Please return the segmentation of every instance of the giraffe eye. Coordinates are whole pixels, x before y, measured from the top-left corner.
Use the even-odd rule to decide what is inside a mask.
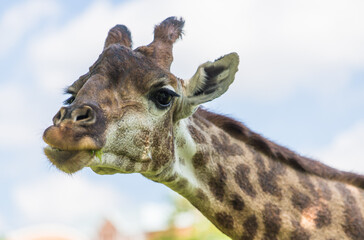
[[[72,96],[70,97],[66,100],[64,102],[65,105],[69,105],[72,104],[75,99],[75,96]]]
[[[73,89],[67,88],[64,90],[64,94],[70,94],[71,96],[62,103],[65,105],[69,105],[73,103],[77,94]]]
[[[179,95],[173,91],[169,89],[165,88],[163,88],[157,91],[152,94],[152,99],[155,103],[158,108],[163,109],[164,109],[170,106],[172,101],[174,97],[179,97]]]

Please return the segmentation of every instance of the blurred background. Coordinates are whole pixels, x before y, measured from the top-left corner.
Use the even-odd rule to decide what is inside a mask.
[[[200,64],[234,51],[240,55],[241,63],[235,81],[226,94],[204,106],[214,111],[226,114],[245,123],[250,128],[276,142],[290,148],[303,155],[317,159],[333,167],[364,174],[364,2],[360,0],[306,0],[302,1],[278,0],[195,1],[139,0],[135,1],[97,0],[16,0],[0,1],[0,239],[58,239],[225,239],[183,200],[166,187],[148,180],[137,174],[100,176],[87,169],[70,176],[60,172],[48,162],[42,151],[45,145],[42,140],[42,133],[67,97],[62,94],[64,88],[86,72],[101,52],[108,30],[116,24],[125,24],[131,31],[135,48],[153,41],[153,26],[170,16],[181,16],[186,20],[184,37],[174,45],[174,60],[171,71],[185,80],[192,76]]]

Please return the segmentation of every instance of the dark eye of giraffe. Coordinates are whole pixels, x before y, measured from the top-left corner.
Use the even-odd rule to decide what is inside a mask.
[[[179,97],[179,95],[173,91],[169,89],[165,88],[163,88],[154,92],[151,96],[151,98],[159,109],[164,109],[170,106],[174,97]]]
[[[68,105],[72,104],[75,99],[75,96],[72,96],[70,97],[64,101],[65,106],[66,105]]]
[[[69,94],[72,96],[70,97],[63,102],[64,105],[68,105],[72,104],[75,99],[75,97],[77,94],[76,92],[69,88],[67,88],[64,90],[64,94]]]

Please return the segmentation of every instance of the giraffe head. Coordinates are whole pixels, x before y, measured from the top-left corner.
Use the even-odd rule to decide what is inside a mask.
[[[103,174],[138,172],[150,174],[158,174],[175,161],[175,132],[181,120],[191,115],[200,104],[212,100],[225,92],[234,79],[239,60],[236,53],[229,54],[213,62],[208,62],[200,65],[192,78],[187,81],[180,80],[170,72],[170,66],[173,60],[172,49],[174,42],[181,37],[184,21],[171,16],[155,27],[153,43],[132,50],[131,34],[125,26],[117,25],[109,31],[103,50],[96,62],[90,67],[89,72],[82,76],[65,90],[71,96],[53,118],[53,125],[45,130],[43,138],[48,145],[44,150],[47,157],[56,167],[65,172],[73,173],[89,165],[96,173]]]

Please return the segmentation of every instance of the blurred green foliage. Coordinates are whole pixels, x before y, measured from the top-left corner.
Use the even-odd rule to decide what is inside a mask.
[[[155,236],[152,240],[227,240],[231,239],[221,232],[210,222],[194,207],[185,199],[179,196],[171,198],[175,207],[174,212],[171,214],[169,222],[169,228],[167,231],[161,232],[159,236]],[[182,214],[186,215],[187,214],[191,216],[193,220],[190,226],[182,228],[178,227],[178,219]]]

